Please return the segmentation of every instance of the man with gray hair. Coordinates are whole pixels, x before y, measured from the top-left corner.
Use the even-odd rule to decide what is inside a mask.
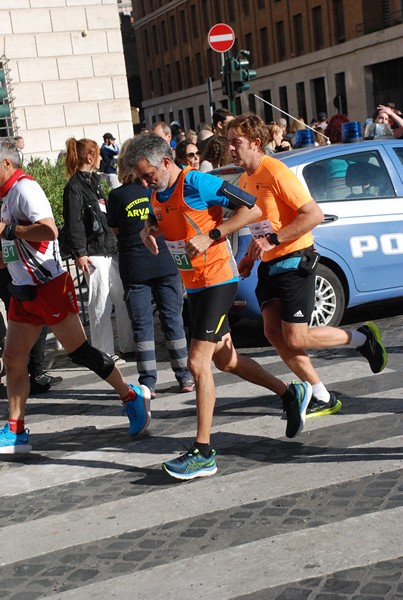
[[[305,408],[310,398],[310,384],[294,383],[289,386],[264,370],[260,365],[248,357],[239,355],[233,345],[227,315],[235,299],[238,282],[238,272],[227,236],[259,218],[260,210],[254,205],[255,197],[218,178],[187,167],[182,168],[175,164],[170,148],[163,139],[152,134],[138,137],[129,141],[122,162],[122,168],[134,171],[145,186],[151,188],[151,212],[140,235],[152,254],[158,254],[157,236],[163,234],[169,250],[178,268],[188,295],[189,308],[192,319],[191,341],[188,357],[188,367],[195,381],[197,414],[197,430],[195,442],[189,450],[178,458],[163,463],[163,468],[173,477],[184,480],[213,475],[217,470],[214,451],[209,444],[216,394],[211,365],[211,360],[219,370],[233,373],[246,380],[271,390],[282,397],[287,407],[287,435],[294,438],[303,426],[299,408],[302,403]],[[222,214],[223,207],[233,209],[232,215],[224,222]]]
[[[74,363],[89,368],[113,387],[119,395],[130,423],[129,433],[135,435],[147,428],[151,418],[149,409],[150,393],[146,386],[134,387],[126,383],[111,357],[90,345],[78,315],[79,311],[73,280],[62,264],[57,239],[58,232],[49,202],[39,184],[19,168],[20,158],[14,141],[0,141],[0,198],[4,199],[1,209],[0,236],[1,242],[1,253],[0,268],[7,267],[12,278],[12,283],[9,288],[11,298],[8,313],[8,327],[3,358],[7,376],[7,393],[9,404],[9,418],[5,426],[0,429],[0,454],[28,453],[31,449],[29,442],[29,431],[25,429],[25,409],[29,391],[27,361],[30,350],[39,337],[43,324],[49,326]]]

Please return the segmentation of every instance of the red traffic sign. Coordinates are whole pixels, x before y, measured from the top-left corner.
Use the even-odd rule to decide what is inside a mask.
[[[212,50],[222,53],[230,50],[235,42],[235,34],[232,28],[228,25],[224,23],[218,23],[211,28],[208,34],[208,43]]]

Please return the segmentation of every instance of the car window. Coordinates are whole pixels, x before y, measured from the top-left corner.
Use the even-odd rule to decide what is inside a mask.
[[[401,147],[397,148],[394,148],[394,151],[399,159],[402,165],[403,165],[403,148]]]
[[[309,190],[313,198],[320,202],[350,199],[378,198],[395,196],[394,189],[385,165],[378,151],[369,151],[336,156],[304,166],[303,175]]]

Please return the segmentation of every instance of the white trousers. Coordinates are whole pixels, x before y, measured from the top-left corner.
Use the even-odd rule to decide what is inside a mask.
[[[85,274],[88,290],[88,314],[90,326],[91,342],[93,346],[111,355],[115,354],[113,328],[111,318],[113,305],[115,309],[118,350],[123,353],[134,352],[135,348],[131,323],[127,310],[126,304],[123,298],[124,292],[119,272],[118,255],[116,254],[111,257],[95,256],[89,257],[96,268],[91,275]]]

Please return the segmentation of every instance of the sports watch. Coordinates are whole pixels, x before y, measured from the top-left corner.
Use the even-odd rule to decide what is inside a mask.
[[[271,233],[266,236],[266,237],[271,245],[279,246],[280,242],[276,233]]]
[[[218,228],[214,228],[208,232],[209,238],[213,240],[214,241],[218,241],[220,240],[222,236],[221,232]]]

